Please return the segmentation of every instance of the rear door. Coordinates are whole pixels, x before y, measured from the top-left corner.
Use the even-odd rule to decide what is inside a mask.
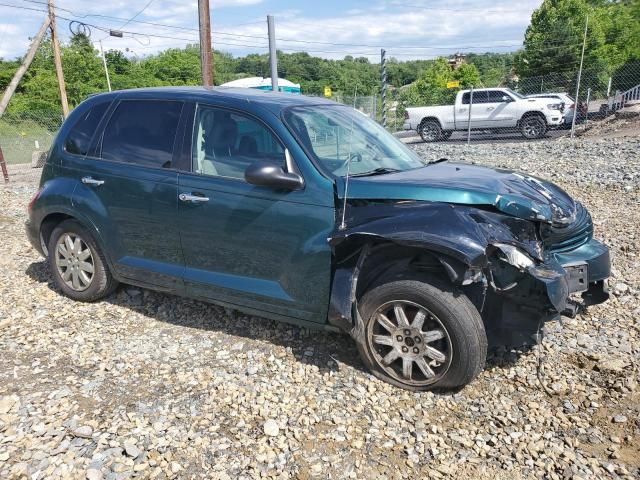
[[[484,106],[487,100],[487,95],[486,91],[476,91],[472,92],[465,92],[462,96],[462,104],[457,107],[456,116],[456,129],[467,129],[470,121],[471,123],[471,128],[474,129],[483,127],[486,120],[486,113]]]
[[[331,254],[327,239],[334,226],[334,208],[315,204],[308,190],[288,191],[248,184],[244,178],[244,170],[255,161],[269,161],[297,170],[293,162],[285,162],[285,145],[264,122],[249,114],[213,105],[197,105],[192,132],[192,149],[190,155],[194,171],[179,175],[179,193],[185,201],[179,201],[178,214],[186,266],[185,286],[189,295],[258,311],[313,322],[326,322],[331,274]]]
[[[177,171],[174,167],[174,150],[178,142],[183,102],[147,98],[143,99],[123,98],[113,105],[107,115],[104,128],[95,141],[91,152],[86,156],[68,155],[65,163],[72,171],[78,183],[73,195],[74,208],[93,224],[119,276],[134,282],[162,289],[181,290],[184,265],[177,222]]]

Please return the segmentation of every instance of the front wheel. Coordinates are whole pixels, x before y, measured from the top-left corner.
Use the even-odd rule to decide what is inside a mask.
[[[539,115],[531,115],[522,119],[520,126],[521,133],[525,138],[530,139],[535,139],[543,137],[547,131],[547,125],[545,119]]]
[[[374,375],[384,381],[409,390],[422,391],[438,388],[453,388],[463,386],[472,381],[484,367],[487,350],[487,338],[479,312],[467,297],[450,285],[435,278],[419,279],[404,279],[400,278],[379,285],[364,294],[359,305],[359,312],[364,324],[361,334],[362,338],[356,338],[360,354],[364,362]]]

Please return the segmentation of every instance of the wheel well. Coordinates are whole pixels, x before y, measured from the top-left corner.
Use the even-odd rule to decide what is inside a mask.
[[[361,267],[356,280],[356,297],[359,301],[366,291],[396,276],[411,273],[421,277],[436,277],[456,287],[461,292],[466,295],[479,311],[482,311],[486,293],[482,282],[474,282],[470,284],[464,284],[463,280],[468,266],[462,262],[450,256],[423,248],[407,247],[388,242],[374,245]]]
[[[536,116],[541,118],[545,123],[546,125],[546,117],[541,112],[535,111],[528,111],[530,112],[525,112],[520,119],[518,123],[519,123],[526,118]]]
[[[40,234],[41,238],[44,242],[45,249],[48,246],[49,240],[52,233],[56,226],[60,224],[63,221],[69,219],[73,219],[73,217],[69,215],[60,213],[54,213],[46,216],[41,223],[40,228]]]
[[[438,118],[434,117],[424,117],[420,122],[419,126],[420,125],[421,125],[428,121],[435,121],[441,128],[442,126]]]
[[[374,285],[393,275],[401,272],[414,271],[433,273],[440,275],[449,280],[448,272],[435,254],[425,249],[401,246],[393,243],[381,243],[372,247],[370,253],[365,260],[358,275],[356,294],[357,299]]]

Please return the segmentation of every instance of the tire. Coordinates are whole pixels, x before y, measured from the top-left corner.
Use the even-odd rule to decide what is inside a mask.
[[[103,253],[88,230],[75,220],[65,220],[54,228],[49,239],[48,250],[48,261],[55,283],[65,295],[75,300],[86,302],[92,302],[105,297],[114,291],[118,284],[109,270],[108,264]]]
[[[442,136],[442,130],[440,124],[435,120],[423,120],[420,124],[418,128],[418,132],[424,142],[431,143],[440,140]]]
[[[464,386],[472,381],[484,368],[487,352],[487,337],[479,312],[467,297],[449,284],[434,277],[410,278],[399,276],[372,288],[362,296],[358,308],[363,324],[356,342],[363,361],[375,376],[384,381],[411,391],[424,391],[434,389],[450,389]],[[403,311],[407,325],[402,326],[402,315],[397,313],[397,306]],[[406,364],[411,363],[411,371],[405,371]],[[419,314],[423,323],[420,327]]]
[[[445,131],[442,131],[442,133],[440,137],[441,140],[445,141],[449,139],[452,135],[453,131],[449,130]]]
[[[520,124],[520,131],[523,137],[530,139],[534,139],[541,138],[545,136],[547,131],[547,126],[546,121],[541,115],[537,114],[531,114],[521,119]]]

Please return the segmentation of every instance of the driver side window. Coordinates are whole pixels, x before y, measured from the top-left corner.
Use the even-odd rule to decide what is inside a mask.
[[[259,160],[269,161],[285,166],[284,148],[267,127],[250,117],[223,109],[199,105],[196,111],[193,131],[192,150],[192,164],[194,173],[244,180],[244,173],[248,166]]]

